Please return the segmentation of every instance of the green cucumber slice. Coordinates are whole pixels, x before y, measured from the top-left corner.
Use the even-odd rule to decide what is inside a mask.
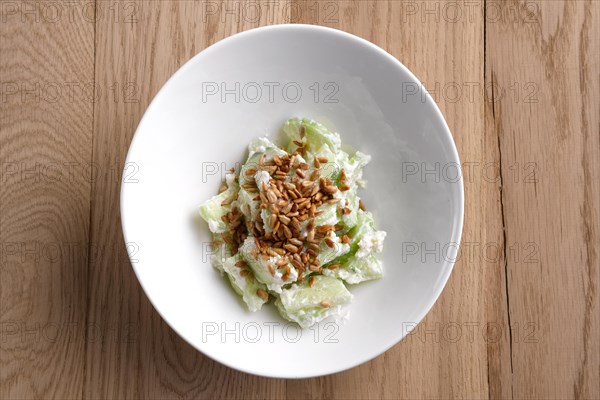
[[[284,282],[283,277],[286,271],[285,268],[277,268],[276,264],[282,256],[270,257],[266,259],[261,255],[255,255],[257,248],[254,236],[248,236],[240,249],[243,258],[248,264],[254,273],[256,279],[266,285],[269,290],[280,294],[284,286],[293,283],[298,277],[298,272],[290,263],[290,273]],[[274,273],[272,276],[269,263],[273,269]]]
[[[228,188],[224,192],[212,197],[199,206],[199,212],[202,218],[208,223],[210,231],[214,233],[222,233],[228,231],[226,223],[220,218],[229,212],[232,208],[236,206],[237,202],[233,200],[236,197],[239,190],[239,185],[231,178],[233,174],[227,174],[227,180]],[[230,200],[228,205],[221,205],[226,200]]]
[[[297,323],[303,328],[308,327],[332,315],[340,315],[341,307],[351,301],[353,296],[346,288],[342,282],[336,278],[320,275],[314,277],[314,283],[311,288],[307,280],[300,284],[294,284],[288,289],[284,289],[275,304],[282,316],[286,319]]]
[[[241,295],[249,310],[254,312],[261,309],[262,305],[267,302],[257,294],[258,290],[261,289],[266,292],[267,289],[265,285],[256,280],[251,273],[245,276],[240,275],[245,269],[235,266],[236,262],[240,261],[240,256],[233,256],[228,258],[227,258],[223,264],[223,269],[227,275],[232,286],[235,292]]]
[[[355,284],[365,281],[381,278],[383,275],[383,270],[382,263],[374,254],[369,254],[368,256],[361,258],[352,257],[345,263],[338,268],[333,270],[327,269],[323,269],[323,274],[327,276],[343,279],[346,283]]]

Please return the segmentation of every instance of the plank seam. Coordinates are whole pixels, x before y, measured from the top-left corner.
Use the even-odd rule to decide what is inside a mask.
[[[487,0],[484,0],[483,5],[483,79],[485,85],[487,74]],[[489,350],[489,346],[486,346],[486,370],[487,376],[488,396],[488,400],[491,400],[491,395],[490,372],[490,362],[489,364],[490,357]],[[484,109],[484,121],[485,119],[485,107]]]
[[[499,132],[496,129],[497,137],[497,143],[499,159],[499,172],[500,208],[502,224],[502,239],[503,259],[505,278],[505,289],[507,308],[507,318],[509,337],[510,371],[511,369],[511,398],[514,399],[513,376],[514,376],[513,365],[513,339],[511,319],[509,291],[508,264],[506,229],[506,222],[503,197],[504,195],[504,191],[502,167],[502,160],[500,136]],[[495,113],[495,102],[494,79],[494,74],[490,73],[491,85],[492,114],[494,121],[496,120]]]
[[[89,209],[88,224],[88,237],[87,260],[86,300],[86,305],[84,340],[85,345],[83,371],[82,398],[86,398],[87,380],[87,364],[89,343],[88,342],[88,329],[87,329],[90,310],[90,256],[92,240],[92,220],[93,210],[92,205],[94,181],[93,180],[90,184]],[[94,10],[93,57],[93,72],[94,94],[94,98],[96,98],[96,71],[97,27],[97,23],[96,19],[97,11],[97,0],[94,0]],[[90,166],[94,161],[94,142],[95,120],[95,114],[96,102],[94,102],[92,108],[92,115],[91,124],[92,128],[91,135],[91,139]]]

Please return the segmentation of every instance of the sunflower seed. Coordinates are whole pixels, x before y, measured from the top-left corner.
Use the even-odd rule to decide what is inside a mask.
[[[324,308],[328,308],[332,305],[331,304],[329,301],[325,300],[324,300],[320,302],[320,306]]]
[[[289,251],[293,253],[296,253],[300,250],[295,245],[291,244],[285,244],[283,247]]]
[[[290,229],[285,225],[282,225],[283,231],[286,238],[289,239],[292,237],[292,233]]]
[[[295,238],[291,238],[290,240],[289,238],[289,242],[294,245],[298,246],[302,246],[303,245],[302,241],[298,240],[300,239]]]
[[[291,221],[291,223],[292,229],[299,232],[301,229],[300,223],[296,217],[293,217]]]
[[[272,214],[269,219],[269,225],[272,227],[274,227],[276,222],[277,222],[277,215],[273,214]]]
[[[362,211],[366,211],[365,206],[362,200],[363,199],[359,200],[359,207]]]
[[[268,199],[270,203],[275,203],[277,201],[277,197],[274,192],[270,189],[267,192],[267,199]]]
[[[283,214],[287,214],[289,213],[291,209],[293,204],[292,203],[288,203],[286,206],[281,209],[281,213]]]
[[[295,259],[291,259],[290,261],[294,266],[296,269],[300,270],[304,270],[304,265],[303,267],[302,263]]]
[[[306,221],[304,220],[308,219],[308,215],[306,214],[302,214],[304,215],[300,215],[298,218],[299,221]]]
[[[267,301],[269,296],[267,292],[266,292],[262,289],[257,289],[257,290],[256,294],[262,299],[265,301]]]
[[[328,194],[333,194],[337,192],[338,191],[337,187],[336,187],[332,185],[327,185],[322,188],[323,192],[327,193]]]
[[[318,245],[319,244],[313,243],[315,242],[310,242],[308,245],[309,248],[315,250],[313,251],[318,252],[320,249]]]
[[[277,266],[280,267],[282,267],[286,265],[287,263],[288,265],[288,260],[285,258],[280,258],[277,262]]]

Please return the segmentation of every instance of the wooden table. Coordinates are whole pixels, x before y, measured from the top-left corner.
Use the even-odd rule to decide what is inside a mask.
[[[600,174],[600,2],[592,0],[562,1],[295,1],[140,1],[26,2],[6,0],[0,3],[1,128],[0,143],[1,181],[0,185],[1,305],[0,397],[4,399],[247,398],[474,398],[600,398],[599,190]],[[276,380],[247,375],[220,365],[191,348],[168,327],[150,305],[129,266],[119,222],[120,174],[132,135],[146,107],[166,79],[193,55],[224,37],[253,27],[286,22],[320,24],[348,31],[374,42],[402,61],[433,93],[454,135],[464,168],[466,202],[462,254],[440,299],[413,334],[381,356],[357,368],[331,376],[305,380]]]

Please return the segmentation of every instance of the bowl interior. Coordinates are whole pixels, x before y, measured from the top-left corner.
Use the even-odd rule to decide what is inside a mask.
[[[206,49],[181,68],[158,93],[141,121],[129,151],[122,186],[121,207],[123,227],[134,270],[152,303],[171,327],[194,347],[224,364],[250,373],[279,377],[304,377],[328,374],[352,367],[380,354],[401,339],[425,315],[439,295],[451,271],[462,227],[463,190],[455,147],[442,115],[412,74],[395,59],[371,43],[339,31],[320,27],[295,25],[262,28],[236,35]],[[342,142],[373,156],[364,173],[369,185],[360,194],[369,210],[373,212],[379,228],[388,232],[383,255],[385,278],[349,287],[354,296],[347,321],[322,323],[312,329],[302,330],[280,318],[271,304],[254,314],[246,310],[225,279],[210,266],[209,231],[197,214],[199,204],[215,194],[227,170],[243,160],[250,139],[266,134],[277,139],[280,126],[290,116],[306,116],[322,122],[341,134]]]

